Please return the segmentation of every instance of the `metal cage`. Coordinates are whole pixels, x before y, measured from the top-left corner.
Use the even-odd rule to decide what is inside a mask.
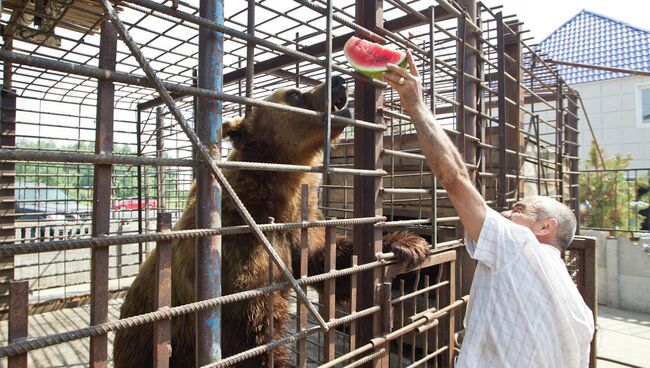
[[[463,232],[456,214],[425,162],[408,116],[400,109],[399,96],[387,87],[350,69],[342,54],[343,43],[353,35],[412,51],[422,77],[425,101],[458,147],[478,188],[492,207],[504,210],[527,194],[550,195],[578,210],[577,96],[536,50],[525,43],[523,26],[514,18],[474,0],[401,1],[249,0],[152,1],[146,0],[3,1],[4,44],[0,53],[3,71],[0,193],[1,197],[2,311],[8,321],[0,355],[11,366],[88,364],[96,368],[110,363],[111,332],[149,323],[159,332],[154,349],[157,367],[168,366],[169,318],[195,312],[201,322],[218,314],[222,304],[290,288],[295,302],[294,327],[285,337],[229,357],[218,356],[219,332],[201,324],[197,359],[203,366],[226,367],[265,353],[271,366],[275,346],[286,345],[293,349],[297,366],[451,366],[458,347],[457,342],[474,266],[463,250]],[[147,253],[157,247],[161,275],[170,272],[169,247],[171,239],[196,238],[200,264],[198,274],[215,272],[221,237],[244,232],[263,233],[300,228],[304,237],[315,226],[326,227],[330,240],[337,234],[349,234],[356,244],[351,268],[336,270],[328,263],[325,273],[230,295],[220,295],[220,285],[207,277],[197,277],[199,302],[181,306],[170,306],[170,280],[161,276],[157,291],[158,311],[119,321],[115,312]],[[332,74],[344,76],[353,95],[354,120],[323,114],[324,125],[339,121],[349,124],[336,146],[323,145],[324,163],[315,167],[223,160],[231,146],[217,134],[223,120],[242,115],[252,106],[288,108],[260,100],[279,86],[309,87],[329,80]],[[209,204],[199,212],[200,230],[170,230],[182,212],[192,180],[211,190],[229,190],[219,172],[221,168],[318,173],[323,179],[318,193],[324,221],[257,224],[249,218],[245,227],[222,227],[214,215],[220,206],[211,197],[197,199]],[[431,245],[429,259],[416,267],[406,267],[380,251],[383,231],[408,230],[425,237]],[[350,302],[338,306],[333,292],[339,277],[351,277]],[[325,282],[325,294],[319,301],[306,287],[313,282]],[[53,323],[57,318],[69,320],[56,329],[32,328]],[[221,156],[213,160],[205,145],[215,145]],[[292,108],[295,114],[315,114],[308,110]],[[66,313],[72,309],[78,316],[73,322]]]

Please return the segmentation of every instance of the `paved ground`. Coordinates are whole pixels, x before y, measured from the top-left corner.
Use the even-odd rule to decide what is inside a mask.
[[[616,360],[639,367],[650,368],[650,315],[623,311],[599,306],[599,324],[598,355],[604,357]],[[45,349],[35,351],[29,355],[29,366],[39,368],[51,367],[55,368],[64,367],[86,367],[88,359],[88,338],[70,343],[58,345]],[[29,330],[32,337],[45,335],[88,326],[89,316],[89,306],[80,307],[31,316]],[[120,301],[113,300],[109,308],[109,320],[118,319]],[[0,321],[0,345],[5,345],[7,340],[7,321]],[[596,368],[618,368],[627,366],[600,360]],[[113,334],[109,334],[109,357],[112,351],[112,342]],[[7,363],[5,359],[0,359],[0,367],[6,367]]]
[[[650,368],[650,315],[625,311],[599,306],[599,318],[598,322],[599,328],[598,333],[597,350],[598,356],[609,358],[640,367]],[[617,368],[626,366],[601,360],[598,360],[597,368]]]

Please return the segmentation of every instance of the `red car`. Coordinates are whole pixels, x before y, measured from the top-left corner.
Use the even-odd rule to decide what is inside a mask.
[[[132,198],[118,200],[116,204],[112,207],[116,210],[138,210],[138,200],[137,196]],[[143,199],[140,203],[140,208],[157,208],[157,199],[151,199],[147,200]]]

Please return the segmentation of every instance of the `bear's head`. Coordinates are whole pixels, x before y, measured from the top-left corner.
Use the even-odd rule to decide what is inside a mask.
[[[268,107],[254,107],[248,115],[223,123],[223,135],[230,138],[233,145],[232,160],[301,164],[307,164],[322,151],[324,140],[324,115],[311,116],[304,114],[276,109]],[[321,112],[326,111],[326,93],[325,82],[305,92],[297,88],[282,88],[273,92],[265,101]],[[347,102],[347,90],[344,79],[339,76],[333,76],[331,83],[332,87],[331,102],[333,115],[351,118],[351,112],[346,108]],[[330,140],[335,140],[343,131],[346,125],[332,121]]]

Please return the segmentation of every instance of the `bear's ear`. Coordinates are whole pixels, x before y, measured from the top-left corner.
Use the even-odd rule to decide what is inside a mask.
[[[242,123],[245,117],[238,117],[227,121],[223,123],[222,128],[222,136],[227,137],[234,141],[235,140],[242,137],[245,132],[245,128]]]

